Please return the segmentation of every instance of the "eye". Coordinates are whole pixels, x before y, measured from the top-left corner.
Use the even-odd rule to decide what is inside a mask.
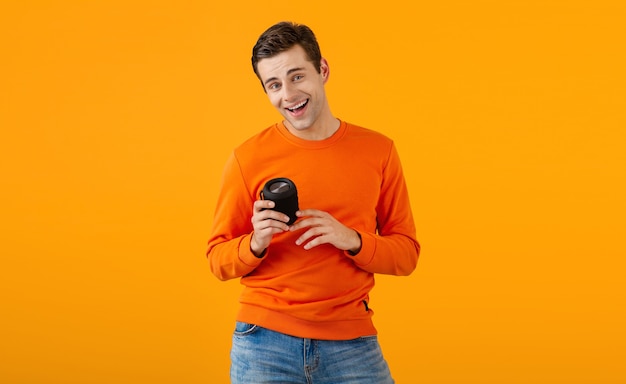
[[[304,78],[304,75],[295,75],[293,79],[295,81],[296,81],[300,80]]]
[[[280,88],[280,84],[277,82],[272,82],[274,83],[270,83],[267,87],[268,90],[276,90]]]

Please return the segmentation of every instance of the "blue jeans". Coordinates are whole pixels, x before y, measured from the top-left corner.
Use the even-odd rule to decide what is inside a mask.
[[[267,383],[294,384],[394,384],[388,366],[384,359],[376,336],[363,337],[352,340],[331,341],[299,338],[272,331],[252,324],[237,322],[233,337],[231,353],[231,384],[263,384]]]

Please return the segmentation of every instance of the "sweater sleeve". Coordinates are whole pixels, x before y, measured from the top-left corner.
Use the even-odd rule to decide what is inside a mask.
[[[359,232],[362,239],[362,246],[360,251],[353,259],[356,265],[362,269],[372,273],[396,275],[409,275],[416,267],[420,252],[420,245],[416,239],[416,232],[407,189],[399,156],[394,144],[392,145],[384,171],[379,200],[376,210],[377,216],[377,233],[369,233]]]
[[[212,272],[221,280],[227,280],[243,276],[251,272],[262,262],[263,258],[258,258],[250,251],[250,243],[252,230],[251,217],[254,202],[243,180],[238,161],[233,153],[226,163],[219,193],[211,234],[209,239],[207,255]]]

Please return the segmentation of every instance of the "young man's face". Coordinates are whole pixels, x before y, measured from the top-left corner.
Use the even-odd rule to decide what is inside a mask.
[[[320,73],[318,73],[313,64],[309,61],[303,48],[299,44],[270,58],[261,59],[258,63],[257,68],[260,77],[271,103],[281,114],[285,118],[287,127],[298,132],[320,130],[318,124],[323,120],[319,119],[323,113],[329,113],[325,93],[324,86],[329,74],[327,62],[322,58]]]

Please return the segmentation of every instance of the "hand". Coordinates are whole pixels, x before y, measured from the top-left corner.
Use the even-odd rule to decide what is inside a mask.
[[[268,200],[256,200],[253,206],[253,215],[251,219],[253,227],[253,232],[250,244],[251,251],[259,257],[269,245],[272,239],[273,235],[284,232],[289,230],[289,226],[286,224],[289,220],[288,216],[280,212],[272,210],[276,204],[272,201]]]
[[[322,244],[330,244],[341,250],[350,251],[357,254],[361,247],[361,239],[356,231],[344,225],[327,212],[313,209],[307,209],[296,212],[296,216],[303,219],[298,221],[288,229],[294,231],[305,228],[309,228],[296,240],[296,244],[300,245],[304,244],[304,249],[307,250]]]

